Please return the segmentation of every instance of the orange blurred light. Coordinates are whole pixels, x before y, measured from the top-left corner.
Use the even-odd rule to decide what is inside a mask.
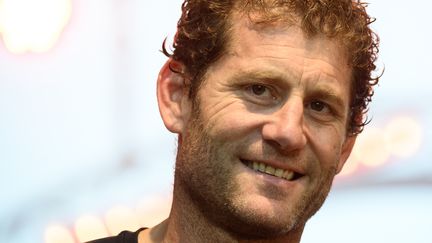
[[[71,0],[0,0],[0,33],[3,37],[4,44],[9,51],[16,54],[31,52],[39,53],[49,51],[56,43],[60,35],[70,18],[72,6]]]
[[[390,155],[386,142],[385,133],[380,129],[372,127],[368,127],[363,133],[358,136],[356,143],[356,148],[353,152],[354,159],[360,161],[362,165],[370,167],[377,167],[382,165],[389,159]]]
[[[164,196],[155,196],[150,199],[148,198],[141,200],[137,207],[137,214],[140,220],[141,225],[147,227],[151,227],[157,225],[168,217],[170,211],[172,199],[170,196]]]
[[[124,230],[135,231],[139,229],[140,228],[139,219],[135,212],[129,208],[120,206],[116,207],[115,207],[108,211],[105,217],[105,222],[109,231],[111,235],[116,235],[120,233],[120,232]]]
[[[44,235],[45,241],[45,243],[75,243],[74,239],[72,235],[67,228],[64,227],[59,225],[52,225],[54,226],[49,226],[46,230]]]
[[[84,242],[108,236],[108,233],[102,221],[98,218],[94,216],[88,215],[80,217],[76,222],[75,225],[75,232],[79,242]]]
[[[417,121],[412,118],[408,117],[399,117],[394,119],[387,125],[385,129],[387,138],[387,142],[389,146],[390,152],[395,156],[404,158],[409,157],[415,154],[419,149],[421,145],[422,141],[422,130],[420,125]]]
[[[358,171],[358,170],[360,166],[360,161],[354,156],[350,156],[346,162],[342,170],[339,174],[339,176],[348,176],[353,174]],[[357,147],[354,147],[354,151],[356,148]]]

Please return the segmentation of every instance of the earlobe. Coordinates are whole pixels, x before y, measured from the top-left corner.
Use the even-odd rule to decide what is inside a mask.
[[[348,136],[345,141],[342,147],[342,149],[340,159],[337,168],[337,173],[339,173],[342,169],[345,163],[349,157],[351,153],[355,143],[357,136],[353,136]]]
[[[160,71],[157,82],[157,96],[160,114],[167,129],[172,132],[180,134],[184,127],[184,125],[189,117],[190,111],[190,104],[188,96],[188,86],[185,81],[183,73],[183,66],[182,64],[171,59],[169,59],[165,64]]]

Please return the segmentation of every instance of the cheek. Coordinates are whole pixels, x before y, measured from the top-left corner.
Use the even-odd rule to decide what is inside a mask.
[[[213,114],[208,114],[205,118],[204,116],[205,125],[209,133],[213,137],[217,137],[222,140],[234,139],[241,138],[245,136],[250,135],[254,131],[259,132],[259,128],[262,124],[262,115],[251,113],[245,110],[243,107],[239,106],[237,107],[233,106],[228,109],[221,110],[217,113]]]
[[[316,155],[316,157],[320,159],[322,166],[334,166],[338,163],[342,147],[343,139],[342,132],[339,131],[342,130],[332,126],[322,127],[318,128],[316,127],[308,130],[308,139],[311,147]]]

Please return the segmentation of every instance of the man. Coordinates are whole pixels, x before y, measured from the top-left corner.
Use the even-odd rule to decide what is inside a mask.
[[[103,239],[95,242],[283,242],[291,243],[299,242],[307,220],[321,207],[330,189],[334,176],[340,172],[352,149],[357,135],[365,124],[364,114],[373,93],[372,87],[379,79],[371,77],[377,52],[378,39],[368,26],[373,21],[365,12],[365,5],[356,1],[342,0],[186,0],[182,8],[183,12],[174,43],[174,51],[170,58],[160,72],[157,91],[160,112],[165,125],[170,131],[178,134],[178,151],[176,163],[172,209],[168,219],[156,226],[133,233],[125,232],[114,238]]]

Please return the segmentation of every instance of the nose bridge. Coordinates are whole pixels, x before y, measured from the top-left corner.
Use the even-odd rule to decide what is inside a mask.
[[[262,131],[263,139],[265,140],[272,141],[278,145],[281,149],[286,150],[295,150],[299,149],[306,144],[306,139],[304,131],[304,109],[303,100],[299,95],[294,97],[290,97],[283,105],[280,109],[271,114],[269,119],[263,127]]]
[[[276,117],[276,119],[280,121],[280,125],[284,128],[289,128],[291,124],[292,125],[301,125],[303,118],[304,107],[302,98],[298,96],[294,97],[292,97],[286,101],[280,109],[275,113]]]

